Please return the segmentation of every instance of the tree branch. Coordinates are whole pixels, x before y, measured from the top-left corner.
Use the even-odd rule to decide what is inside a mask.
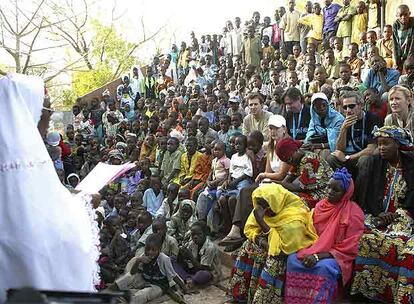
[[[41,0],[41,1],[37,7],[35,11],[32,15],[30,19],[29,19],[27,23],[21,30],[18,34],[22,36],[27,28],[28,28],[30,24],[34,25],[36,27],[38,26],[34,24],[33,21],[37,15],[40,9],[45,1],[46,0]],[[22,12],[19,7],[19,10],[22,14],[24,16],[27,18],[23,12]]]
[[[42,28],[41,26],[43,22],[43,19],[36,33],[33,38],[29,47],[29,49],[28,54],[27,54],[25,63],[23,68],[22,72],[24,75],[27,71],[28,66],[31,59],[32,51],[35,43],[40,32]]]
[[[44,80],[45,84],[46,83],[52,80],[56,77],[63,72],[64,72],[69,68],[73,66],[83,59],[81,58],[76,61],[69,64],[59,70],[54,74],[50,76],[45,79]]]
[[[1,8],[0,9],[0,14],[2,17],[2,21],[3,19],[9,28],[9,32],[13,34],[14,35],[16,35],[17,34],[10,23],[6,16]]]

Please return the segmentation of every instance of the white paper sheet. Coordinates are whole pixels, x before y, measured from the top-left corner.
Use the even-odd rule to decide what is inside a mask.
[[[98,163],[90,173],[80,182],[76,188],[77,190],[92,194],[96,193],[102,189],[106,185],[117,178],[123,174],[136,166],[135,163],[128,163],[121,165],[111,165],[103,163]]]

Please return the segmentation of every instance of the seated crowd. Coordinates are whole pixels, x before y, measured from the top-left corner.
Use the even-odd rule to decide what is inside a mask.
[[[281,7],[276,10],[274,25],[267,16],[262,23],[258,12],[242,26],[240,18],[227,22],[222,35],[202,35],[200,41],[191,32],[191,47],[182,41],[180,51],[174,44],[167,54],[155,57],[146,68],[134,68],[132,77],[125,76],[115,92],[104,91],[101,98],[78,99],[73,107],[73,124],[67,126],[64,135],[52,131],[46,138],[48,149],[62,183],[72,190],[100,162],[116,165],[134,161],[137,166],[101,190],[102,200],[97,212],[101,243],[101,284],[98,289],[132,290],[132,303],[144,303],[166,293],[178,302],[183,301],[181,292],[221,281],[220,245],[227,251],[234,251],[235,260],[229,284],[228,295],[235,303],[331,303],[340,291],[387,303],[414,303],[414,149],[412,136],[414,129],[414,20],[407,5],[398,6],[396,23],[385,27],[382,33],[370,14],[377,1],[355,1],[343,1],[343,6],[325,0],[325,7],[308,1],[304,15],[295,10],[295,0],[289,0],[288,11]]]

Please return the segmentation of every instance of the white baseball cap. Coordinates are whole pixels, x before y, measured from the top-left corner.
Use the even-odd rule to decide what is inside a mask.
[[[313,94],[311,98],[311,103],[312,103],[317,99],[321,99],[327,102],[328,104],[329,102],[329,101],[327,97],[324,93],[320,92]]]
[[[61,138],[59,133],[55,131],[51,132],[49,132],[46,139],[47,143],[51,146],[58,146],[60,142]]]
[[[269,127],[270,125],[278,128],[286,126],[286,120],[283,116],[279,115],[271,115],[269,118],[268,123]]]

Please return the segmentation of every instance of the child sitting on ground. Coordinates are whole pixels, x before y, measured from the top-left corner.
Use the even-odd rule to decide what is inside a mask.
[[[179,182],[180,186],[186,187],[190,189],[194,188],[201,181],[195,178],[199,175],[200,169],[200,160],[202,153],[197,150],[198,141],[196,137],[188,137],[186,143],[186,150],[187,152],[181,155],[181,165],[179,177]]]
[[[138,215],[137,220],[136,229],[130,233],[130,241],[131,255],[137,255],[137,251],[143,248],[145,243],[145,241],[148,236],[152,232],[151,228],[152,222],[152,218],[151,214],[147,211],[143,211]]]
[[[128,195],[130,195],[136,191],[138,187],[139,184],[144,180],[149,180],[152,174],[151,175],[150,164],[150,160],[147,158],[145,158],[140,161],[139,162],[139,166],[131,170],[131,171],[128,175],[128,179],[126,187]]]
[[[191,224],[197,220],[196,215],[196,209],[194,201],[190,200],[190,193],[188,189],[182,187],[178,194],[179,204],[179,208],[177,212],[173,215],[168,223],[168,234],[174,237],[181,246],[188,236],[187,234],[191,226]]]
[[[209,283],[214,283],[219,281],[221,277],[221,268],[220,253],[218,247],[208,238],[209,230],[205,222],[201,221],[197,221],[191,225],[191,239],[185,246],[181,247],[178,257],[177,263],[173,263],[175,271],[186,283],[188,288],[190,288],[194,285],[205,285]]]
[[[161,296],[164,292],[170,295],[176,292],[175,284],[184,287],[172,265],[171,260],[168,256],[161,252],[162,242],[162,237],[158,234],[150,234],[146,240],[145,245],[145,253],[141,256],[137,258],[129,273],[127,273],[116,280],[114,286],[110,289],[128,290],[133,289],[134,291],[131,298],[131,303],[146,303]]]
[[[156,148],[157,148],[154,135],[150,134],[148,134],[145,138],[144,142],[142,144],[139,159],[140,160],[147,158],[149,159],[151,164],[154,164],[155,160],[156,152]]]
[[[153,221],[152,228],[152,233],[160,234],[162,243],[161,252],[162,252],[171,258],[176,259],[178,255],[179,250],[178,243],[173,237],[167,234],[167,225],[165,219],[161,218],[158,218]],[[128,273],[134,265],[137,258],[143,255],[143,250],[140,250],[137,255],[134,256],[126,265],[124,273]]]
[[[239,133],[242,134],[242,129],[241,125],[243,121],[243,117],[241,113],[233,113],[231,117],[231,126],[228,132],[229,138],[235,134]]]
[[[226,145],[228,145],[229,131],[231,124],[231,117],[227,115],[221,115],[219,120],[220,130],[218,133],[218,139],[224,143]]]
[[[115,232],[113,237],[109,245],[109,255],[111,260],[112,260],[119,270],[123,270],[125,267],[129,259],[129,245],[127,239],[127,235],[123,231],[119,218],[118,216],[118,220],[114,220],[114,226]]]
[[[212,157],[212,153],[211,152],[212,148],[212,144],[215,140],[213,137],[207,136],[205,140],[204,147],[204,151],[201,156],[198,160],[199,165],[197,170],[195,172],[193,179],[199,181],[195,186],[189,185],[188,188],[190,191],[190,198],[194,201],[196,201],[198,197],[200,192],[204,189],[205,184],[210,173]]]
[[[167,196],[164,200],[161,206],[158,210],[155,216],[156,217],[163,217],[167,220],[169,220],[178,209],[178,193],[180,188],[178,184],[174,183],[172,183],[167,186]]]
[[[177,148],[179,148],[179,140],[174,137],[170,137],[167,142],[167,150],[164,155],[163,161],[161,165],[160,175],[162,184],[164,188],[172,182],[176,183],[180,182],[178,177],[180,172],[181,164],[181,151]]]
[[[162,190],[161,187],[161,181],[159,177],[158,176],[154,176],[152,177],[151,178],[151,187],[144,192],[143,199],[143,205],[152,216],[155,216],[156,213],[160,207],[164,199],[164,195]]]

